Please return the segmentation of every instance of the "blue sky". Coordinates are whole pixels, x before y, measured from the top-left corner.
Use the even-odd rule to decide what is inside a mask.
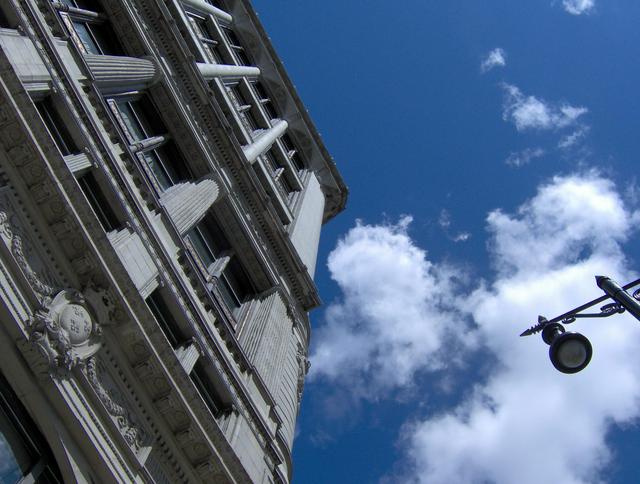
[[[305,391],[294,452],[294,483],[426,482],[431,483],[639,483],[635,456],[640,439],[636,426],[640,410],[640,330],[626,314],[602,322],[582,321],[575,326],[594,342],[594,360],[584,372],[569,377],[553,371],[539,336],[521,339],[516,336],[542,313],[550,317],[599,295],[592,276],[603,272],[626,282],[637,274],[640,191],[637,176],[640,67],[640,2],[629,0],[446,0],[292,2],[281,0],[253,0],[257,11],[351,190],[347,210],[324,228],[316,277],[325,305],[313,314],[312,366]]]

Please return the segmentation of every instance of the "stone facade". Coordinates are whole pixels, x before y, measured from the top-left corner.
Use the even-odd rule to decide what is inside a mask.
[[[313,279],[321,225],[344,208],[347,190],[248,0],[6,0],[0,4],[0,433],[0,480],[33,479],[37,482],[224,482],[288,483],[291,479],[294,430],[308,364],[309,311],[320,303]]]

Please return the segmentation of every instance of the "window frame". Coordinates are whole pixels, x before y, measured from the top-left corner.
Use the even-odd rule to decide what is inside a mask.
[[[212,291],[228,310],[236,322],[240,321],[245,305],[257,295],[256,287],[244,265],[237,255],[233,246],[229,241],[224,230],[213,215],[210,213],[186,233],[183,238],[188,249],[207,282],[216,281],[212,286]],[[224,239],[218,250],[214,246],[219,244],[214,240],[215,237]],[[201,240],[202,244],[194,243],[192,237],[195,233]],[[205,258],[197,248],[202,246],[207,252]],[[213,235],[211,231],[217,231],[218,235]],[[208,265],[206,259],[212,259]],[[235,304],[230,304],[230,300],[234,300]]]
[[[170,187],[187,180],[192,180],[194,176],[179,146],[170,135],[167,127],[149,94],[141,92],[137,92],[119,96],[113,96],[106,99],[107,104],[111,110],[129,146],[156,136],[161,136],[165,138],[162,144],[153,148],[134,153],[143,171],[156,192],[160,194]],[[128,112],[120,106],[126,105]],[[129,124],[134,121],[134,125]]]
[[[125,51],[105,13],[100,2],[95,1],[90,5],[80,5],[74,0],[62,0],[61,2],[68,10],[58,10],[59,15],[69,34],[78,48],[83,54],[106,55],[125,55]],[[85,37],[81,32],[82,28],[86,33]],[[98,7],[99,11],[92,8]]]

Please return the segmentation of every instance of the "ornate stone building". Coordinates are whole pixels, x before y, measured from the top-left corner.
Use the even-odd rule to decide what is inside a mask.
[[[248,0],[3,0],[0,4],[0,406],[0,482],[220,482],[287,483],[292,478],[291,448],[307,364],[310,310],[320,304],[313,277],[321,225],[344,208],[347,190]]]

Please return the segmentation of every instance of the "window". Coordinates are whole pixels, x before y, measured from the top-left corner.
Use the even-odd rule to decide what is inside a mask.
[[[305,169],[305,165],[298,152],[293,142],[288,134],[284,134],[280,139],[281,142],[286,151],[289,158],[298,171],[301,171]]]
[[[115,109],[124,131],[130,142],[141,141],[156,136],[163,136],[168,137],[166,127],[162,121],[160,115],[146,94],[134,99],[126,98],[115,100]],[[179,149],[173,140],[167,138],[164,143],[153,149],[139,153],[139,157],[145,164],[160,192],[184,180],[193,178]]]
[[[225,86],[228,94],[236,110],[245,129],[251,134],[255,131],[260,128],[260,126],[252,111],[253,106],[242,91],[240,84],[234,84]]]
[[[248,57],[237,36],[234,31],[227,27],[221,26],[221,29],[226,38],[226,39],[236,58],[239,65],[252,65]]]
[[[0,28],[15,28],[15,23],[10,21],[9,18],[2,9],[1,7],[0,9]]]
[[[213,61],[217,63],[223,63],[223,57],[219,49],[219,42],[213,38],[210,31],[209,20],[203,17],[193,13],[189,13],[188,17],[201,43],[209,58],[201,60],[206,61]]]
[[[197,361],[190,375],[193,383],[208,407],[216,418],[220,416],[225,411],[227,407],[221,398],[218,392],[207,374],[206,370],[201,361]]]
[[[34,103],[56,145],[63,156],[79,153],[80,151],[77,146],[55,108],[50,96]]]
[[[147,297],[146,302],[151,311],[163,332],[169,341],[172,347],[175,348],[181,343],[187,340],[181,329],[180,329],[171,312],[167,306],[163,297],[159,289],[156,289]]]
[[[270,98],[263,85],[259,81],[252,83],[252,84],[256,93],[257,98],[265,111],[269,119],[274,119],[278,118],[277,112]]]
[[[213,217],[209,215],[186,234],[188,240],[207,273],[218,277],[217,290],[220,296],[233,314],[237,315],[243,303],[247,301],[256,291],[245,269],[236,256],[222,229]]]
[[[122,225],[106,198],[100,186],[93,173],[90,172],[77,179],[79,185],[97,217],[104,230],[107,232],[120,229]]]
[[[84,0],[63,0],[62,3],[71,9],[61,16],[67,27],[75,38],[79,41],[83,50],[90,54],[103,55],[124,55],[124,52],[118,40],[117,36],[111,27],[98,1]]]
[[[290,202],[293,194],[297,191],[289,180],[287,170],[283,164],[279,160],[272,147],[265,155],[268,164],[267,168],[271,176],[285,201]]]
[[[0,482],[35,482],[43,484],[62,484],[63,480],[52,453],[46,441],[15,393],[1,373],[0,376],[0,459],[2,463],[0,470]]]
[[[211,5],[216,7],[222,10],[224,10],[224,6],[223,5],[220,1],[216,0],[204,0]]]

